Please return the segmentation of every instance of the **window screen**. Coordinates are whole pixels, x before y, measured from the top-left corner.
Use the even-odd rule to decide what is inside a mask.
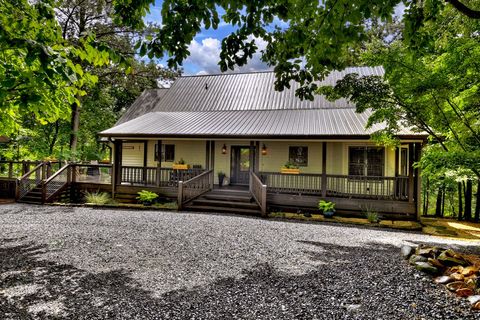
[[[349,175],[356,176],[384,176],[384,156],[385,158],[384,148],[368,147],[349,147]]]
[[[173,144],[162,144],[161,161],[164,162],[173,162],[175,158],[175,145]],[[155,147],[155,161],[158,161],[158,153],[159,155],[158,148],[158,144],[156,144]]]

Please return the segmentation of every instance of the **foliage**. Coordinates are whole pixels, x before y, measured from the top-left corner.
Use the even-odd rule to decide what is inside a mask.
[[[143,190],[139,192],[138,193],[139,196],[135,199],[141,200],[139,201],[144,202],[150,203],[152,202],[159,197],[156,193],[145,190]]]
[[[321,212],[335,212],[335,203],[323,200],[320,200],[318,206],[319,209],[323,211]]]
[[[425,40],[421,31],[423,25],[434,19],[440,11],[453,6],[470,17],[475,17],[475,10],[465,6],[458,6],[458,1],[450,0],[447,5],[443,0],[412,1],[392,0],[327,0],[318,2],[293,0],[240,1],[188,1],[172,0],[163,2],[161,13],[162,24],[155,36],[150,39],[144,39],[137,45],[141,56],[146,55],[150,58],[162,58],[167,55],[168,67],[173,68],[181,65],[189,54],[188,45],[202,29],[218,28],[222,20],[235,27],[234,31],[223,39],[219,64],[222,71],[245,65],[258,49],[256,40],[260,38],[267,42],[267,46],[261,53],[263,61],[274,67],[277,79],[275,85],[277,90],[288,88],[291,80],[299,82],[301,86],[297,91],[298,96],[313,99],[313,93],[317,86],[314,81],[322,79],[330,70],[346,68],[352,61],[352,51],[366,39],[370,21],[391,21],[397,5],[406,4],[406,9],[403,17],[404,25],[404,35],[411,47],[418,48],[423,47]],[[131,1],[118,1],[114,5],[118,23],[136,27],[142,24],[141,20],[155,0]]]
[[[182,165],[186,164],[185,160],[182,158],[180,160],[175,163],[181,165]]]
[[[85,201],[86,203],[90,203],[98,205],[102,205],[111,203],[112,200],[109,194],[104,192],[97,192],[89,193],[91,192],[86,192],[85,197]]]
[[[289,161],[287,162],[284,164],[284,168],[289,169],[297,169],[300,167],[295,164]]]
[[[222,171],[218,171],[217,175],[218,173],[218,176],[222,176],[225,177],[226,176],[225,172]]]
[[[378,223],[380,219],[378,213],[374,211],[367,211],[365,214],[365,215],[367,219],[370,223]]]

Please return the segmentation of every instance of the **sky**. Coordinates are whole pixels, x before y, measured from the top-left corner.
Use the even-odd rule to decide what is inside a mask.
[[[188,75],[211,74],[220,73],[220,69],[218,64],[222,39],[234,30],[232,26],[222,21],[216,30],[211,29],[207,30],[203,29],[194,39],[189,46],[190,56],[183,63],[184,75]],[[242,72],[262,71],[271,69],[267,65],[260,60],[260,53],[256,52],[248,64],[240,68],[237,67],[236,72]],[[150,7],[150,12],[145,18],[145,22],[152,22],[161,23],[161,9],[162,1],[157,0],[155,4]],[[256,39],[256,44],[260,51],[265,48],[266,42],[261,39]],[[166,65],[165,61],[159,61],[159,64]]]
[[[202,29],[200,32],[189,45],[190,56],[184,61],[183,65],[184,75],[191,75],[212,74],[221,73],[218,64],[221,45],[221,40],[226,36],[230,34],[235,29],[230,25],[221,21],[217,30],[209,29],[210,30]],[[256,39],[256,44],[259,49],[253,56],[249,63],[241,68],[237,67],[235,72],[244,72],[263,71],[271,69],[260,59],[260,51],[266,47],[266,42],[262,39]],[[161,12],[162,0],[156,0],[155,5],[150,6],[150,12],[145,18],[145,22],[150,22],[161,23]],[[395,15],[399,17],[403,15],[405,8],[402,2],[395,10]],[[286,26],[284,22],[278,21],[276,24],[282,27]],[[165,59],[157,62],[162,65],[166,65]]]

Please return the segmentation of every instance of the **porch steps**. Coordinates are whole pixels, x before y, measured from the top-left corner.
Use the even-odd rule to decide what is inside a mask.
[[[249,191],[243,190],[221,189],[214,189],[208,193],[194,200],[185,207],[185,209],[194,211],[225,212],[252,215],[261,215],[261,209],[255,201]]]

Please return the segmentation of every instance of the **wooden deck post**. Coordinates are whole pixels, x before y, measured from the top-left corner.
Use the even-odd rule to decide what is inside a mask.
[[[11,160],[9,163],[9,174],[8,176],[10,179],[13,178],[13,163]]]
[[[260,141],[256,141],[255,146],[255,165],[254,170],[256,174],[258,174],[260,170],[260,157],[261,153],[260,148]]]
[[[143,146],[144,144],[144,148],[143,165],[142,176],[143,184],[145,185],[149,184],[147,182],[147,170],[146,168],[148,163],[147,159],[148,155],[148,140],[145,140]]]
[[[322,177],[321,181],[322,197],[324,197],[325,198],[327,194],[327,180],[326,171],[327,151],[327,142],[323,142],[322,145]]]
[[[414,146],[413,142],[408,144],[409,149],[408,154],[409,152],[409,156],[408,177],[408,202],[413,203],[414,201],[414,170],[413,166],[414,160]]]
[[[262,213],[262,217],[266,217],[267,215],[267,187],[266,185],[262,185],[261,192],[261,205],[262,203],[261,209]]]
[[[255,160],[255,143],[254,141],[250,141],[249,154],[249,169],[250,173],[254,172]]]
[[[205,168],[206,170],[210,170],[210,164],[211,166],[210,159],[210,150],[211,142],[210,140],[206,140],[206,144],[205,161]]]
[[[183,181],[179,181],[178,183],[178,187],[177,202],[178,210],[180,210],[182,209],[183,199]]]
[[[156,153],[157,160],[156,179],[156,186],[159,187],[160,187],[161,181],[161,169],[162,151],[162,140],[158,140],[157,143],[157,155]]]
[[[421,206],[421,169],[416,167],[415,172],[416,188],[416,192],[415,196],[416,204],[417,220],[419,220],[421,215],[420,204]],[[415,146],[415,161],[419,161],[421,157],[422,151],[422,143],[416,143]]]

